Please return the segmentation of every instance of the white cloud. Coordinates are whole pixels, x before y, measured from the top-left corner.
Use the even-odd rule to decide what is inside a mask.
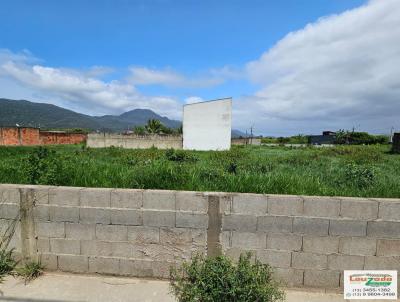
[[[28,64],[28,60],[10,53],[11,55],[4,55],[0,61],[0,75],[17,81],[17,83],[23,86],[34,90],[40,95],[43,100],[47,99],[61,106],[66,105],[70,108],[92,114],[119,113],[136,108],[146,108],[151,109],[160,114],[166,115],[172,118],[181,118],[181,107],[176,99],[164,96],[146,96],[141,94],[133,85],[117,81],[106,82],[94,77],[111,70],[103,68],[93,68],[85,71],[57,68]]]
[[[203,88],[216,86],[222,84],[226,79],[228,70],[222,69],[219,73],[219,69],[213,69],[209,71],[204,75],[195,77],[187,77],[171,69],[152,69],[144,67],[132,67],[130,70],[131,74],[128,79],[132,84],[137,85],[161,85],[171,87],[198,88]]]
[[[202,98],[197,96],[189,96],[191,97],[187,97],[184,101],[185,104],[190,104],[202,102],[206,101]]]
[[[378,127],[388,127],[399,120],[400,102],[400,0],[374,0],[364,6],[336,15],[323,18],[298,31],[290,33],[257,60],[247,64],[247,71],[250,79],[262,87],[254,95],[244,101],[244,106],[238,104],[240,108],[267,124],[262,127],[269,129],[282,125],[289,127],[303,126],[313,128],[312,123],[317,122],[322,127],[341,127],[359,122],[363,128],[373,130]]]

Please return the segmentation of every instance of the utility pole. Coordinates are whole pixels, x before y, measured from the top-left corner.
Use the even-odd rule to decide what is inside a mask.
[[[250,128],[250,143],[252,146],[253,133],[253,129],[254,125],[253,124]]]
[[[392,143],[393,141],[393,134],[394,128],[392,125],[390,133],[390,137],[389,142]]]

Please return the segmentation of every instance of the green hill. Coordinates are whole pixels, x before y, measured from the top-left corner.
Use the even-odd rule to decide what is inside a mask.
[[[79,113],[50,104],[42,103],[37,103],[24,100],[20,100],[0,99],[0,126],[16,126],[14,125],[47,128],[55,129],[54,128],[62,129],[69,128],[82,128],[91,130],[112,131],[119,131],[128,129],[138,125],[144,125],[150,119],[158,119],[166,126],[173,128],[177,128],[181,125],[181,121],[172,120],[159,115],[152,111],[147,109],[137,109],[126,112],[120,115],[91,116]]]

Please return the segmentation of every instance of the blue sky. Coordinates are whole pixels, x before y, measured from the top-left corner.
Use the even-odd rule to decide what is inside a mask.
[[[0,86],[5,94],[0,97],[22,97],[36,101],[49,102],[92,115],[122,112],[137,107],[147,107],[174,118],[180,118],[179,106],[186,102],[230,96],[237,100],[236,123],[239,128],[245,128],[252,116],[251,112],[244,114],[249,104],[263,108],[265,115],[254,117],[258,122],[260,132],[273,132],[279,136],[283,124],[287,124],[287,134],[296,131],[308,132],[317,131],[325,127],[340,127],[336,122],[326,123],[326,111],[314,117],[322,122],[308,127],[304,115],[298,114],[301,120],[276,113],[279,108],[284,111],[303,101],[290,99],[289,89],[269,92],[283,80],[282,75],[288,72],[282,65],[269,67],[277,62],[285,62],[292,57],[308,56],[311,61],[316,50],[304,50],[303,46],[313,36],[325,37],[320,28],[328,28],[326,38],[317,40],[331,49],[325,49],[326,58],[330,57],[334,42],[350,42],[355,39],[350,37],[345,41],[337,41],[340,31],[345,35],[354,29],[340,29],[342,23],[350,22],[346,16],[347,12],[353,12],[354,21],[364,18],[367,25],[361,23],[353,35],[363,35],[366,26],[375,27],[377,20],[369,16],[380,9],[398,12],[399,4],[392,0],[380,0],[386,3],[386,8],[374,1],[355,0],[207,1],[36,1],[0,0],[0,50],[0,64],[4,67],[0,74]],[[349,116],[341,128],[357,123],[377,132],[383,117],[358,120]],[[289,68],[292,75],[304,72],[306,64],[298,67],[297,63]],[[295,42],[289,40],[291,35],[305,40],[296,53]],[[353,98],[352,106],[362,106],[353,96],[340,95],[341,99]],[[271,65],[274,49],[280,53]],[[63,81],[67,77],[63,87],[57,86],[55,80]],[[265,96],[275,94],[280,96],[274,101]],[[320,105],[324,108],[325,96]],[[325,105],[332,106],[330,99]],[[91,96],[85,87],[90,87]],[[273,122],[276,126],[265,126]],[[393,122],[390,118],[386,127]],[[96,96],[102,100],[96,103]],[[335,30],[339,33],[330,36]],[[284,48],[285,44],[295,43]],[[289,47],[293,52],[287,54]]]

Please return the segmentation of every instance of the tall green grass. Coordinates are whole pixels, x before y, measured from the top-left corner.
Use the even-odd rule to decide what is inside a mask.
[[[142,150],[132,150],[117,148],[92,149],[81,146],[53,146],[46,149],[31,147],[0,147],[0,183],[26,183],[74,186],[188,190],[201,191],[250,192],[258,193],[382,197],[400,197],[400,155],[390,154],[388,146],[340,146],[329,148],[301,148],[250,146],[234,146],[231,151],[213,152],[177,151],[152,149]]]

